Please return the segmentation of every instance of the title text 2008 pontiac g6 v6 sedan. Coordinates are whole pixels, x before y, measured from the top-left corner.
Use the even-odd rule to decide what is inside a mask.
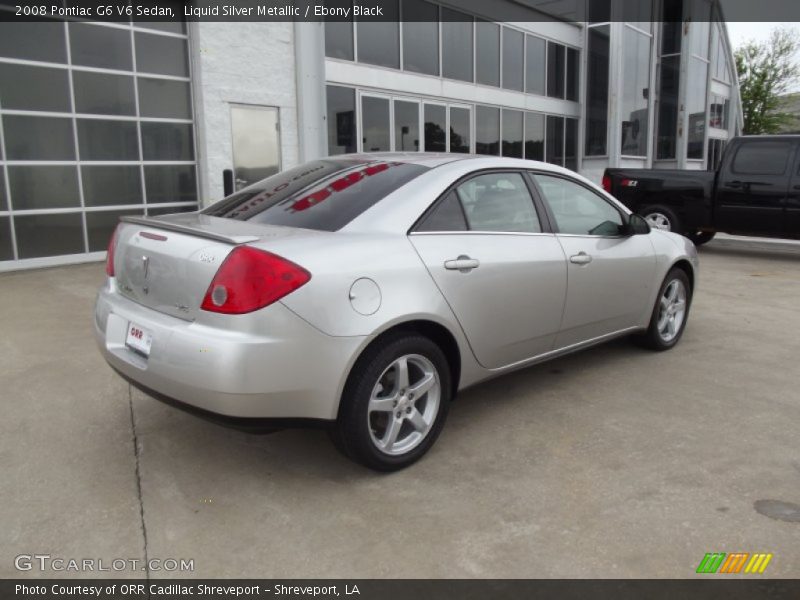
[[[108,363],[136,385],[196,413],[241,425],[255,419],[327,421],[337,446],[347,455],[376,470],[394,470],[411,464],[430,448],[440,432],[456,391],[491,377],[619,336],[633,333],[651,349],[668,349],[677,343],[685,327],[697,270],[697,253],[690,240],[675,234],[653,229],[596,186],[572,172],[549,164],[505,158],[422,154],[347,155],[315,161],[272,176],[196,213],[156,218],[123,218],[111,241],[107,263],[108,278],[97,299],[95,321],[97,340]]]

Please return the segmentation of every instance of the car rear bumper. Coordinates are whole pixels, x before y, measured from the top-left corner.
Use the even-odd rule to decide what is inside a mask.
[[[101,352],[111,366],[138,386],[195,408],[225,417],[267,419],[311,419],[332,420],[336,418],[343,382],[363,341],[364,337],[335,337],[324,335],[279,302],[255,313],[232,316],[207,313],[194,322],[185,321],[137,304],[116,292],[113,281],[109,281],[98,294],[94,322],[96,338]],[[145,357],[126,346],[125,339],[130,321],[152,333],[153,341],[149,356]]]

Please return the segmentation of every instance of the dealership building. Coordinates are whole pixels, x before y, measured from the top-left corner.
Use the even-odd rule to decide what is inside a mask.
[[[576,21],[575,2],[531,0],[439,2],[402,0],[382,4],[397,13],[397,21],[278,22],[102,23],[79,21],[0,22],[0,271],[102,259],[114,225],[120,216],[192,211],[224,196],[224,171],[233,171],[226,187],[238,189],[284,168],[329,154],[381,151],[477,153],[529,158],[564,165],[598,182],[607,166],[711,169],[716,165],[727,140],[741,129],[741,111],[732,51],[717,2],[666,0],[610,0],[592,3],[586,21]]]

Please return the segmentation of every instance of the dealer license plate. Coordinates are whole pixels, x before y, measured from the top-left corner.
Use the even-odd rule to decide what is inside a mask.
[[[151,332],[133,322],[129,322],[126,338],[126,344],[127,346],[145,356],[149,356],[152,344],[153,337]]]

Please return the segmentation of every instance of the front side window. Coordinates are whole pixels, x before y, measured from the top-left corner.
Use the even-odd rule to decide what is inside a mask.
[[[501,173],[489,173],[477,176],[459,185],[455,190],[462,204],[470,230],[493,232],[515,232],[536,233],[541,232],[541,226],[531,197],[522,175],[515,172],[505,172]]]
[[[791,143],[779,141],[765,141],[758,142],[743,143],[737,151],[733,162],[732,173],[747,175],[781,175],[785,173],[788,158],[791,148]]]
[[[623,223],[621,214],[602,197],[579,184],[564,178],[541,174],[532,174],[541,190],[543,198],[553,213],[559,232],[565,234],[605,236],[616,236],[620,234]]]

